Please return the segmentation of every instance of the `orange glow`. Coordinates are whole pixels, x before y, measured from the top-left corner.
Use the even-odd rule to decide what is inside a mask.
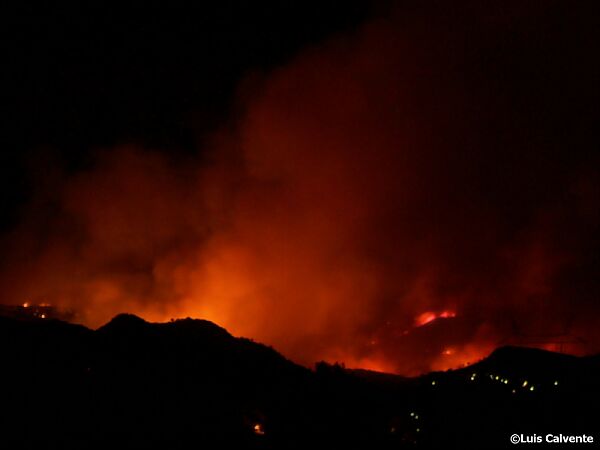
[[[347,367],[352,368],[359,368],[373,371],[377,372],[390,373],[394,373],[396,370],[396,368],[391,362],[384,359],[372,358],[355,358],[349,357],[344,359],[344,363]]]
[[[420,314],[415,320],[416,327],[417,326],[422,326],[427,324],[433,321],[437,318],[436,314],[432,312],[427,312]]]
[[[431,370],[438,371],[442,371],[450,369],[455,369],[467,366],[475,363],[488,355],[496,346],[492,343],[487,344],[483,343],[475,343],[471,344],[467,344],[460,347],[446,348],[439,357],[432,362],[431,366]]]
[[[23,309],[24,308],[28,308],[30,306],[29,302],[26,302],[22,304]]]
[[[397,367],[392,360],[380,351],[376,350],[371,350],[368,355],[362,356],[355,355],[351,348],[345,351],[337,350],[331,350],[323,355],[323,360],[331,364],[340,363],[349,369],[362,369],[379,372],[393,373],[397,371]]]
[[[265,433],[263,428],[261,424],[256,424],[253,426],[253,430],[255,434],[260,435],[264,435]]]

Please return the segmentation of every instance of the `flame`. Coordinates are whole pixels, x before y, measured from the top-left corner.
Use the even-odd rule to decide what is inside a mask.
[[[447,318],[452,318],[456,317],[456,312],[451,310],[445,310],[438,313],[430,311],[427,311],[419,315],[415,319],[415,326],[420,327],[432,322],[438,319],[442,318],[446,319]]]

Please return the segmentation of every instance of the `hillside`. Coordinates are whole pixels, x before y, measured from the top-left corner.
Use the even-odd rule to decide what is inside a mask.
[[[186,448],[313,448],[324,445],[334,448],[440,448],[479,448],[484,441],[486,448],[507,448],[511,433],[592,433],[597,430],[600,364],[599,357],[580,358],[531,349],[504,347],[469,368],[408,378],[319,363],[314,372],[293,363],[270,348],[247,339],[235,337],[209,321],[187,319],[154,325],[132,315],[120,315],[96,331],[56,320],[23,321],[0,317],[0,346],[2,361],[3,408],[1,414],[3,448],[111,448],[116,447],[161,449]],[[583,405],[592,405],[592,413],[586,411]]]

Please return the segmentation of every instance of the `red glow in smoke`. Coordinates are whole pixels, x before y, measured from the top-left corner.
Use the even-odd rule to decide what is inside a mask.
[[[311,50],[269,75],[236,119],[236,128],[218,131],[196,162],[135,147],[102,151],[86,171],[61,176],[43,167],[40,188],[17,229],[2,241],[3,264],[0,270],[2,303],[48,300],[54,305],[77,311],[83,323],[99,327],[117,313],[130,312],[156,322],[187,316],[211,320],[233,332],[271,345],[291,359],[309,366],[320,359],[406,374],[453,367],[480,358],[512,334],[569,332],[597,343],[597,277],[588,275],[596,254],[590,244],[598,225],[598,175],[587,160],[571,162],[573,146],[548,148],[537,127],[531,139],[528,125],[535,107],[510,109],[511,99],[520,102],[527,90],[500,83],[514,75],[520,82],[524,74],[510,72],[521,64],[502,64],[519,36],[536,36],[503,26],[493,29],[480,20],[467,20],[474,29],[428,26],[403,18],[377,21],[353,36]],[[468,62],[479,55],[490,56],[492,74]]]

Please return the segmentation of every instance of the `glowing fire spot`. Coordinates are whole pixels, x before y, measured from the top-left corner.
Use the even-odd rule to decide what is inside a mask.
[[[265,433],[263,428],[261,424],[256,424],[253,426],[253,430],[255,434],[260,435],[264,435]]]
[[[397,369],[393,362],[381,354],[376,353],[369,356],[359,357],[351,353],[347,353],[343,351],[337,350],[325,355],[324,361],[325,361],[331,364],[336,363],[342,363],[345,367],[352,368],[359,368],[377,372],[388,373],[394,373]]]
[[[26,302],[22,304],[23,309],[24,308],[28,308],[30,305],[30,303],[28,302]]]
[[[45,319],[46,317],[46,315],[45,314],[41,314],[40,317],[41,319]]]
[[[445,310],[439,313],[430,311],[426,311],[415,318],[415,326],[422,326],[434,321],[435,320],[441,318],[451,318],[456,317],[456,312],[449,310]]]
[[[443,348],[438,357],[431,363],[431,370],[436,371],[442,371],[466,366],[481,359],[489,354],[493,348],[493,345],[482,344],[476,343],[478,344],[468,344],[464,346],[454,346]],[[489,377],[493,380],[495,375],[485,374],[483,376]]]

